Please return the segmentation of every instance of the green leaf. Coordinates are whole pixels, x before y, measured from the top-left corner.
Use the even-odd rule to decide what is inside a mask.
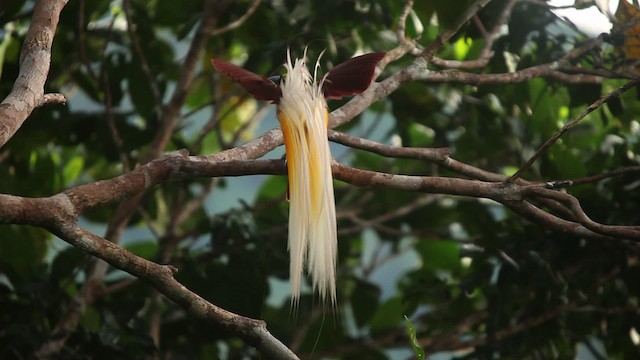
[[[84,252],[74,247],[70,247],[61,251],[55,258],[52,263],[50,277],[52,281],[59,281],[64,280],[71,276],[79,264],[82,260],[86,256]]]
[[[397,326],[401,322],[402,316],[402,309],[401,300],[399,297],[395,297],[388,300],[378,307],[370,323],[371,330],[373,333],[378,332],[385,331]]]
[[[425,353],[418,341],[415,330],[411,322],[406,315],[404,317],[407,330],[412,346],[415,356],[416,354],[416,359],[425,359]]]
[[[155,257],[157,253],[158,248],[158,244],[154,241],[146,241],[142,242],[137,242],[126,247],[127,250],[136,255],[146,259],[151,259]]]
[[[410,145],[414,147],[427,147],[432,146],[435,135],[434,130],[426,126],[419,123],[412,123],[409,127],[409,133]]]
[[[192,109],[197,108],[211,101],[212,97],[209,81],[204,81],[209,79],[198,78],[194,80],[193,87],[187,97],[186,102],[187,106]]]
[[[416,246],[417,251],[419,252],[423,260],[423,267],[434,270],[438,269],[443,270],[458,270],[461,266],[460,259],[459,246],[456,242],[443,240],[436,240],[422,239]]]
[[[80,156],[75,156],[64,166],[63,173],[65,184],[72,184],[79,176],[83,168],[84,164],[84,157]]]
[[[0,227],[0,273],[6,274],[14,285],[31,279],[37,275],[44,265],[44,260],[47,250],[47,244],[50,234],[44,230],[39,228],[14,225],[4,225]]]
[[[464,60],[466,57],[470,49],[473,44],[473,39],[469,38],[460,37],[453,45],[454,55],[456,60]]]
[[[210,154],[218,152],[220,149],[220,145],[218,139],[218,135],[214,132],[209,132],[204,138],[202,142],[202,146],[201,153],[204,154]]]
[[[364,326],[374,314],[378,306],[381,292],[379,287],[371,283],[356,279],[355,289],[354,290],[351,297],[352,304],[358,304],[357,306],[353,306],[352,309],[357,326]]]
[[[87,308],[82,319],[82,323],[83,327],[90,331],[94,332],[98,332],[100,330],[101,322],[101,318],[99,312],[93,307],[87,307]]]
[[[288,182],[286,176],[271,176],[264,181],[262,185],[257,194],[257,200],[273,200],[282,199],[284,194],[287,190]]]

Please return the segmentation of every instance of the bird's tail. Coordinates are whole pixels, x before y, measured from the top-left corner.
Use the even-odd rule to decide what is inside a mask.
[[[325,303],[330,302],[335,306],[336,300],[335,280],[336,275],[337,240],[335,204],[331,168],[331,155],[327,138],[327,127],[328,115],[326,102],[320,86],[310,74],[303,60],[296,60],[294,65],[289,57],[286,67],[287,75],[282,84],[282,96],[278,108],[278,118],[284,134],[287,158],[290,203],[289,230],[290,271],[293,305],[297,305],[299,299],[301,279],[305,266],[310,275],[314,289]]]

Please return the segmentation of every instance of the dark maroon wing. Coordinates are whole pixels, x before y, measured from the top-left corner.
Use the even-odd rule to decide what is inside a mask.
[[[386,53],[382,52],[376,52],[355,57],[338,65],[329,72],[324,79],[323,90],[326,99],[339,99],[345,96],[350,96],[364,92],[369,86],[373,78],[374,72],[377,64],[382,60]]]
[[[222,60],[216,59],[212,59],[211,62],[214,68],[221,73],[243,86],[246,91],[257,99],[260,100],[272,101],[274,103],[278,103],[281,97],[281,91],[280,86],[267,78],[256,74],[245,69]]]

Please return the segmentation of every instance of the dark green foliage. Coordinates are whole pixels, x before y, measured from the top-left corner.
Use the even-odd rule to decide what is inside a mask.
[[[272,176],[239,186],[239,179],[190,179],[160,185],[146,193],[121,240],[122,246],[140,257],[178,267],[177,280],[213,304],[245,316],[266,320],[269,331],[299,354],[312,358],[383,359],[415,355],[405,321],[406,315],[425,354],[461,350],[458,358],[577,358],[578,347],[592,346],[604,358],[637,358],[638,346],[630,334],[640,330],[640,263],[637,245],[626,241],[584,239],[536,226],[490,200],[360,188],[336,182],[339,236],[338,313],[323,313],[317,298],[304,292],[297,310],[291,310],[286,293],[288,277],[286,178]],[[138,43],[134,45],[122,23],[125,19],[120,2],[73,0],[64,8],[55,39],[46,92],[62,92],[69,97],[68,105],[49,105],[36,109],[11,141],[0,149],[0,193],[31,197],[47,197],[79,185],[122,175],[124,158],[131,167],[143,160],[162,125],[162,115],[180,77],[189,44],[202,21],[203,1],[131,1],[131,14]],[[42,229],[17,225],[0,225],[0,359],[28,358],[47,341],[69,334],[56,359],[137,359],[155,356],[174,359],[261,358],[254,349],[229,332],[199,320],[155,292],[151,286],[110,268],[104,283],[108,290],[87,307],[73,333],[51,334],[73,299],[82,290],[92,262],[88,255],[66,246]],[[280,74],[287,50],[314,61],[323,50],[321,73],[358,52],[389,50],[395,46],[395,26],[404,1],[296,1],[265,1],[242,26],[209,39],[195,68],[194,79],[166,152],[185,147],[202,155],[237,146],[266,128],[243,127],[255,104],[210,68],[211,57],[242,62],[247,69],[267,75]],[[536,78],[518,84],[473,86],[454,83],[409,82],[341,129],[388,143],[397,141],[408,147],[449,147],[455,159],[494,173],[511,174],[561,126],[601,96],[623,84],[623,80],[607,80],[600,84],[566,84],[556,79]],[[638,89],[633,89],[592,113],[543,155],[523,177],[535,181],[577,179],[637,164],[640,150]],[[489,65],[474,72],[487,74],[508,72],[507,52],[519,56],[516,70],[555,61],[584,38],[539,4],[519,1],[511,13],[507,35],[497,39]],[[592,220],[607,224],[640,225],[638,172],[595,182],[568,187]],[[350,149],[340,161],[357,168],[399,174],[431,176],[461,176],[452,171],[424,161],[388,158]],[[419,41],[424,47],[442,30],[449,28],[472,1],[415,1],[414,11],[425,29]],[[476,27],[467,23],[437,55],[446,59],[467,60],[477,57],[485,41]],[[0,92],[4,98],[16,76],[24,31],[15,30],[3,56]],[[34,1],[7,1],[0,3],[0,22],[26,31]],[[242,17],[252,0],[214,2],[217,29]],[[117,210],[114,204],[83,213],[81,225],[101,236]],[[211,186],[208,200],[175,228],[170,226],[189,202],[194,201]],[[496,0],[477,15],[489,30],[506,1]],[[410,55],[388,65],[381,79],[409,65]],[[407,37],[418,36],[419,23],[407,22]],[[201,134],[212,112],[217,116],[209,133]],[[146,72],[135,46],[145,55],[150,75]],[[597,61],[589,55],[580,63],[586,66]],[[156,326],[159,336],[155,345],[150,329]],[[456,42],[468,52],[461,55],[452,44]],[[0,29],[0,42],[10,32]],[[347,100],[329,104],[335,109]],[[412,211],[395,214],[409,205]]]

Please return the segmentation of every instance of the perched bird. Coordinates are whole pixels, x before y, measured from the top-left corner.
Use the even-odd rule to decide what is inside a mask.
[[[299,302],[301,278],[305,267],[310,275],[313,287],[324,303],[330,302],[335,308],[336,302],[336,275],[337,237],[335,207],[331,168],[331,155],[327,139],[328,113],[327,99],[336,99],[361,93],[367,89],[372,81],[376,66],[386,53],[378,52],[355,57],[335,67],[321,79],[317,78],[318,61],[312,76],[308,69],[304,57],[293,62],[289,52],[285,63],[286,75],[268,78],[221,60],[213,59],[212,64],[216,70],[243,86],[246,91],[257,99],[277,103],[277,116],[284,136],[288,174],[290,207],[289,226],[290,275],[293,307]]]

